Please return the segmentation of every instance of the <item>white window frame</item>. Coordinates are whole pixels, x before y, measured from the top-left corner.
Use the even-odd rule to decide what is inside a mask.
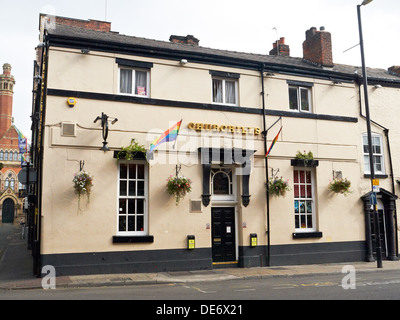
[[[239,105],[238,100],[239,97],[238,92],[238,79],[233,78],[213,77],[212,78],[211,92],[212,98],[212,104],[226,105],[233,106],[237,106]],[[234,82],[235,86],[235,103],[227,103],[226,100],[226,81],[230,82]],[[222,81],[222,102],[214,102],[214,80],[221,81]]]
[[[210,181],[210,186],[212,201],[236,201],[236,171],[234,167],[228,167],[212,166]],[[230,190],[230,194],[223,195],[219,194],[214,194],[213,181],[213,179],[216,173],[213,173],[213,170],[219,170],[217,169],[221,169],[221,171],[225,169],[231,170]],[[225,174],[227,173],[222,173]]]
[[[144,161],[128,161],[120,160],[118,167],[118,178],[117,209],[117,227],[117,235],[122,236],[144,236],[149,235],[148,216],[148,181],[149,177],[148,170],[148,164]],[[143,231],[120,231],[119,228],[120,206],[120,199],[130,199],[134,200],[139,199],[143,199],[144,201],[143,208],[144,212],[143,227]],[[129,187],[127,183],[127,196],[120,196],[120,183],[121,179],[120,175],[121,169],[121,165],[125,165],[129,166],[131,164],[144,165],[144,196],[129,196]],[[142,179],[129,179],[129,173],[127,173],[127,179],[122,179],[124,180],[137,181],[142,181]],[[128,213],[124,214],[128,217]],[[136,189],[137,191],[137,184]]]
[[[123,66],[119,66],[118,69],[118,93],[122,95],[126,95],[133,96],[149,98],[150,96],[150,72],[148,69],[136,68],[129,67]],[[132,71],[132,77],[131,81],[132,83],[132,87],[131,89],[132,93],[129,93],[121,92],[121,70],[128,70]],[[135,94],[136,82],[136,73],[137,71],[144,72],[146,72],[146,95]]]
[[[383,139],[381,134],[373,133],[371,133],[372,141],[373,146],[374,146],[374,139],[379,139],[380,153],[374,152],[374,148],[373,148],[374,168],[375,174],[386,174],[385,167],[385,160],[383,148]],[[363,132],[362,139],[363,163],[364,163],[364,174],[371,174],[369,159],[369,151],[365,152],[364,148],[369,145],[368,144],[368,134]],[[375,157],[380,157],[381,161],[381,170],[377,170],[376,162],[375,161]],[[366,140],[366,144],[364,143]]]
[[[289,107],[290,111],[309,113],[312,113],[313,108],[311,90],[313,88],[309,87],[301,86],[289,85],[288,91],[289,93]],[[290,89],[296,89],[297,93],[297,109],[294,109],[290,108]],[[306,90],[307,92],[309,108],[309,110],[302,110],[301,105],[301,92],[302,90]]]
[[[300,176],[297,185],[305,185],[306,197],[304,198],[301,197],[301,189],[299,189],[299,195],[297,198],[295,195],[295,179],[293,179],[293,196],[294,196],[293,209],[295,220],[297,214],[299,217],[299,228],[296,228],[296,222],[294,221],[295,232],[298,233],[316,232],[317,230],[316,212],[315,197],[315,177],[313,168],[294,167],[293,172],[293,178],[294,178],[295,171],[303,171],[305,174],[305,183],[300,183]],[[311,201],[311,207],[312,227],[310,228],[307,227],[303,228],[301,226],[301,215],[307,215],[307,201]],[[310,172],[311,176],[311,196],[310,198],[307,192],[307,185],[310,185],[310,183],[307,183],[306,173]],[[304,202],[305,204],[305,212],[301,214],[300,206],[300,202]],[[295,204],[298,200],[298,213],[296,213],[296,206]]]

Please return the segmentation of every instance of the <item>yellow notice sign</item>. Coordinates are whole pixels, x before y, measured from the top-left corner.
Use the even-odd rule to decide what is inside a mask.
[[[372,181],[372,185],[375,186],[379,186],[379,180],[377,179],[373,179]]]

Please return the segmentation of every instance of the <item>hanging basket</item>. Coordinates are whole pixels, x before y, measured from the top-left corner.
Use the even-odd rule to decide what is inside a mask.
[[[191,192],[191,180],[183,176],[173,176],[171,175],[167,180],[167,191],[169,195],[174,196],[176,201],[176,204],[178,207],[180,199],[184,198],[186,194]]]
[[[346,178],[344,179],[340,178],[336,178],[331,181],[329,185],[329,190],[336,193],[344,194],[345,196],[352,192],[350,192],[351,182]]]
[[[80,171],[79,173],[74,174],[74,177],[72,181],[74,186],[75,192],[78,196],[78,206],[80,210],[80,203],[81,197],[86,195],[89,201],[90,196],[92,187],[93,187],[93,177],[88,173],[84,171]]]

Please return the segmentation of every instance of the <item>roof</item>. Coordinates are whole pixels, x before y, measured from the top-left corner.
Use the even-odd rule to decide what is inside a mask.
[[[222,65],[259,70],[260,65],[264,65],[267,71],[293,73],[313,75],[317,76],[321,75],[332,78],[338,77],[347,79],[351,81],[362,75],[362,71],[361,67],[352,66],[340,64],[334,64],[333,68],[328,68],[319,66],[306,61],[302,58],[248,53],[216,49],[188,44],[180,44],[169,42],[124,35],[114,32],[108,32],[96,31],[78,27],[57,24],[55,28],[48,30],[48,37],[50,45],[71,47],[76,48],[87,48],[94,50],[132,54],[170,59],[180,59],[184,58],[190,61],[218,65]],[[367,68],[367,74],[370,81],[383,82],[400,86],[400,77],[383,69]]]

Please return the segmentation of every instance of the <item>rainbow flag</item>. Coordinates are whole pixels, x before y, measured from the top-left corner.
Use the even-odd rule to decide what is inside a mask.
[[[278,133],[272,142],[270,147],[267,152],[265,156],[267,157],[271,151],[273,147],[277,141],[280,133],[281,133],[283,127],[281,127]]]
[[[22,154],[27,152],[28,146],[28,139],[15,127],[14,127],[16,130],[18,134],[19,154],[20,153]]]
[[[149,153],[150,154],[161,144],[165,142],[169,142],[174,141],[176,140],[182,123],[182,120],[164,132],[161,136],[157,138],[150,144],[150,148]]]

